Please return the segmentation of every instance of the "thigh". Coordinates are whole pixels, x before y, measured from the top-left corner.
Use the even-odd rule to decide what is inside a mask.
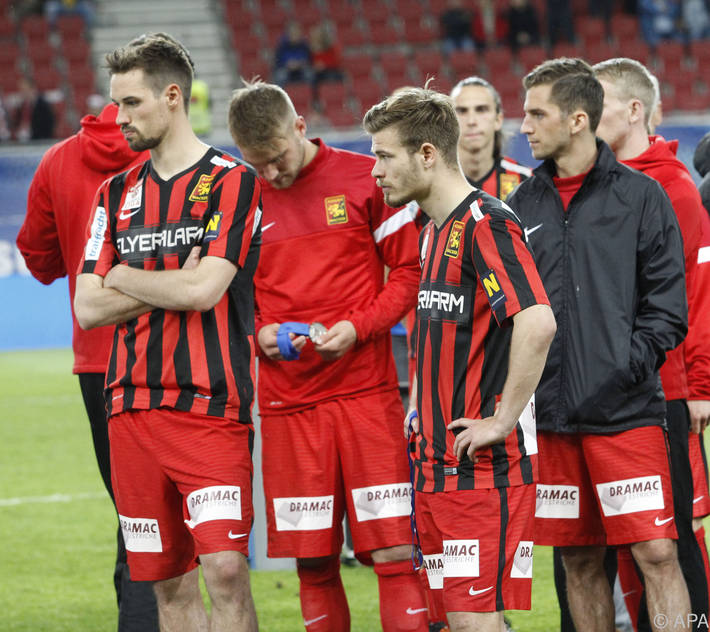
[[[604,545],[606,541],[604,529],[594,491],[587,468],[582,442],[582,435],[545,432],[538,432],[539,460],[539,482],[537,486],[535,516],[537,544],[556,546],[589,546]]]
[[[196,556],[225,551],[236,551],[248,557],[248,541],[253,519],[252,494],[252,452],[254,433],[252,425],[225,418],[166,409],[160,409],[152,414],[158,421],[154,423],[154,436],[157,454],[164,471],[177,488],[183,499],[181,517],[193,540]]]
[[[583,446],[609,545],[629,544],[642,541],[677,537],[676,532],[667,440],[665,432],[660,426],[645,426],[610,435],[584,435]]]
[[[262,445],[262,466],[266,504],[268,536],[268,554],[272,557],[292,557],[305,558],[329,556],[340,552],[343,540],[342,528],[343,504],[342,479],[333,430],[327,406],[323,404],[307,410],[285,415],[261,417]]]
[[[404,413],[399,392],[395,389],[370,395],[333,402],[332,421],[334,425],[339,456],[343,473],[345,499],[355,552],[361,557],[372,550],[413,543],[410,524],[411,502],[411,485],[406,442],[402,433],[402,421]]]
[[[183,574],[196,566],[193,542],[183,523],[182,509],[183,499],[178,489],[163,470],[153,451],[153,442],[148,431],[150,424],[147,418],[148,411],[130,411],[111,417],[109,423],[112,481],[121,528],[125,543],[132,580],[161,580]]]
[[[417,524],[420,534],[427,572],[432,588],[443,587],[446,612],[493,612],[508,609],[530,609],[534,520],[535,488],[532,484],[513,487],[434,493],[416,493]]]

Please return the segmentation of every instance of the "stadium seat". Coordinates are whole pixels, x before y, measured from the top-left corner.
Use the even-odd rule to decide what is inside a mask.
[[[710,39],[703,39],[701,40],[693,40],[691,43],[691,58],[698,67],[702,68],[706,68],[710,67]]]
[[[33,70],[33,78],[39,91],[46,91],[60,89],[62,84],[62,78],[59,72],[53,67],[39,68]]]
[[[370,77],[372,73],[372,69],[375,63],[375,61],[372,55],[366,52],[358,52],[358,53],[346,55],[343,56],[343,67],[350,76],[355,81],[365,77]]]
[[[424,17],[426,8],[420,0],[395,0],[393,13],[406,22],[419,22]]]
[[[422,82],[428,77],[442,77],[445,73],[446,63],[441,53],[438,49],[417,50],[414,55],[414,61]]]
[[[351,127],[355,125],[359,122],[355,115],[348,107],[342,106],[339,107],[333,106],[325,109],[325,115],[334,127],[339,128]]]
[[[613,58],[618,56],[618,49],[605,41],[601,41],[596,44],[587,46],[585,50],[585,57],[588,62],[593,64]]]
[[[28,57],[31,62],[33,67],[45,68],[54,66],[54,61],[57,56],[56,50],[47,42],[40,44],[39,42],[35,42],[33,46],[28,46],[27,49]]]
[[[369,22],[370,39],[374,42],[378,43],[393,44],[400,42],[402,38],[400,33],[393,23],[386,21],[376,21],[374,22]]]
[[[412,76],[406,68],[400,70],[394,69],[387,73],[386,78],[387,94],[391,94],[398,89],[406,86],[410,86],[415,82]]]
[[[576,21],[577,32],[586,50],[603,42],[606,42],[606,25],[601,19],[588,16],[585,16]]]
[[[386,74],[401,72],[406,72],[410,63],[410,58],[401,51],[386,51],[382,53],[379,62]]]
[[[61,36],[63,42],[70,41],[84,36],[85,28],[85,23],[83,18],[78,15],[61,15],[57,17],[56,27]]]
[[[565,57],[574,58],[582,56],[583,52],[582,48],[578,45],[567,42],[559,42],[553,48],[551,56],[553,58]]]
[[[517,56],[523,72],[525,74],[541,63],[548,57],[546,50],[541,46],[528,46],[520,49]]]
[[[499,77],[508,75],[511,71],[513,60],[513,56],[511,50],[506,45],[494,48],[488,48],[483,51],[481,59],[485,65],[488,77],[494,80]]]
[[[296,110],[300,114],[305,114],[310,109],[313,98],[313,91],[312,86],[308,83],[293,83],[287,85],[285,89],[292,101]]]
[[[656,55],[662,65],[664,72],[675,72],[680,70],[685,64],[687,50],[683,43],[674,41],[663,41],[656,47]]]
[[[625,41],[634,40],[640,37],[640,28],[638,19],[633,16],[617,13],[612,16],[612,20],[611,27],[613,35],[619,44]]]
[[[340,82],[327,82],[319,85],[318,90],[318,99],[324,107],[325,110],[328,115],[329,111],[335,107],[344,107],[348,97],[346,86]]]
[[[438,37],[437,31],[428,20],[405,20],[403,24],[404,34],[404,40],[414,46],[430,44],[436,42]]]
[[[369,41],[369,30],[367,35],[358,24],[354,23],[350,24],[345,24],[337,26],[337,39],[343,48],[347,48],[356,49],[361,47]]]
[[[619,40],[617,43],[617,47],[616,56],[625,57],[635,59],[644,64],[648,64],[650,57],[650,50],[647,44],[637,36],[637,37],[631,39]]]
[[[21,32],[29,42],[34,41],[48,42],[50,31],[48,22],[43,16],[31,15],[24,18],[21,23],[20,28]]]
[[[90,63],[91,53],[90,47],[88,43],[82,36],[69,40],[64,40],[60,50],[65,58],[70,63],[77,60],[82,61],[85,63]]]
[[[478,65],[478,59],[475,53],[471,51],[456,50],[451,53],[448,58],[448,63],[455,78],[459,78],[474,74],[479,74]]]
[[[386,95],[386,91],[381,82],[371,78],[364,78],[352,83],[352,88],[356,98],[360,104],[360,110],[362,114],[373,105],[379,102]]]

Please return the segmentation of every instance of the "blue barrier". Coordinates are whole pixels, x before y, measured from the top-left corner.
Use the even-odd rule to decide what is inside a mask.
[[[0,153],[0,264],[0,350],[63,347],[71,346],[71,322],[66,279],[47,287],[42,285],[30,276],[15,245],[15,239],[25,215],[27,191],[35,170],[46,147],[31,147]],[[692,166],[692,157],[697,143],[708,128],[696,125],[670,125],[659,128],[659,133],[668,139],[680,140],[679,157],[688,167],[697,183],[700,179]],[[513,133],[507,141],[506,153],[523,164],[534,165],[526,139],[522,134]],[[329,139],[331,145],[366,154],[370,154],[370,139],[364,136],[355,140]],[[226,145],[223,149],[239,155],[234,147]]]

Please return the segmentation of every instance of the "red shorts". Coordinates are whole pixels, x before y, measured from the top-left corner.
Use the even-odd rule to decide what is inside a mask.
[[[693,518],[701,518],[710,515],[710,493],[708,487],[708,473],[707,464],[703,440],[703,434],[698,434],[691,432],[689,435],[689,453],[693,482]]]
[[[253,427],[222,418],[162,408],[150,410],[134,410],[111,417],[109,423],[112,482],[133,580],[157,580],[175,577],[195,568],[199,555],[233,549],[247,555],[249,535],[253,519],[251,482],[252,474],[251,448],[253,444]]]
[[[307,558],[339,554],[343,543],[342,518],[347,509],[355,552],[361,560],[368,562],[367,552],[387,547],[412,543],[409,517],[411,510],[411,487],[405,440],[402,433],[403,408],[398,391],[392,390],[370,395],[327,402],[306,410],[283,415],[262,417],[262,463],[267,513],[269,556]]]
[[[443,599],[446,612],[492,612],[510,609],[529,610],[531,606],[535,486],[531,484],[512,487],[430,493],[417,492],[415,496],[417,528],[431,589],[443,589]]]
[[[648,426],[608,435],[538,432],[539,460],[539,481],[536,500],[536,544],[558,546],[618,545],[663,538],[676,538],[666,433],[660,426]]]

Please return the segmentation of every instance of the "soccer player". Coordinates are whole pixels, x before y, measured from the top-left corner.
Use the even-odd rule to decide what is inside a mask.
[[[412,540],[409,522],[411,491],[405,446],[401,433],[402,408],[389,331],[415,303],[418,274],[417,231],[407,210],[388,207],[370,175],[373,158],[331,148],[319,139],[308,139],[305,119],[296,112],[288,95],[276,85],[255,81],[234,92],[229,110],[229,129],[245,160],[255,167],[263,184],[263,255],[254,279],[259,366],[258,394],[263,442],[263,473],[267,509],[268,553],[271,557],[296,557],[303,622],[308,632],[349,630],[349,611],[339,572],[343,514],[347,511],[355,552],[360,561],[372,561],[378,578],[382,630],[427,630],[427,612],[423,591],[411,560]]]
[[[685,261],[689,327],[685,342],[667,353],[666,360],[659,370],[667,405],[666,419],[671,456],[675,521],[678,534],[678,555],[690,594],[693,614],[707,616],[708,604],[707,580],[701,550],[707,552],[701,518],[710,513],[710,501],[707,497],[707,478],[700,449],[702,433],[710,418],[710,339],[707,334],[710,327],[710,263],[699,256],[710,244],[710,222],[692,178],[683,163],[676,157],[678,141],[667,142],[660,136],[647,134],[657,97],[653,80],[647,68],[633,59],[617,58],[596,64],[593,69],[604,90],[604,108],[596,134],[610,146],[619,161],[650,176],[659,182],[670,198],[682,233]],[[637,613],[642,591],[641,584],[633,591],[621,582],[625,593],[630,593],[626,603],[632,602],[631,613]],[[622,571],[634,576],[635,570],[630,560],[621,569],[622,554],[620,550],[620,579],[624,578]],[[694,492],[692,471],[699,473],[697,484]],[[689,461],[689,443],[693,462]]]
[[[259,255],[259,183],[253,170],[225,152],[206,145],[193,134],[187,115],[193,71],[188,53],[178,42],[161,35],[145,35],[107,55],[111,97],[118,107],[116,122],[133,150],[150,150],[150,160],[106,181],[97,192],[89,236],[77,282],[74,308],[82,328],[117,324],[106,380],[106,392],[113,484],[133,579],[153,580],[162,630],[257,630],[256,617],[250,591],[246,555],[253,514],[251,496],[253,426],[251,420],[253,351],[252,330],[252,276]],[[198,585],[198,559],[213,606],[209,623]]]
[[[461,131],[458,144],[458,155],[465,176],[472,185],[504,201],[516,186],[531,175],[531,169],[502,154],[503,136],[503,115],[501,98],[494,86],[485,79],[472,75],[460,81],[452,89],[451,94]]]
[[[98,116],[88,115],[82,119],[80,131],[49,149],[42,158],[29,189],[26,216],[17,238],[17,244],[32,275],[46,285],[58,278],[68,276],[70,298],[73,303],[77,271],[86,241],[83,228],[88,222],[96,189],[105,179],[147,159],[147,152],[137,153],[131,150],[115,122],[117,107],[109,103]],[[114,327],[105,327],[83,332],[73,315],[73,331],[74,373],[79,375],[79,383],[90,424],[95,454],[104,485],[115,503],[111,482],[108,431],[103,390]],[[127,564],[125,546],[120,528],[117,534],[117,553],[114,580],[117,595],[119,632],[152,632],[158,629],[157,611],[152,587],[149,582],[132,582]]]
[[[666,408],[658,373],[667,352],[683,340],[688,325],[681,235],[671,205],[657,182],[619,163],[607,145],[594,137],[603,109],[604,91],[589,65],[582,60],[562,58],[546,61],[523,78],[526,94],[521,131],[526,134],[534,157],[544,161],[507,201],[521,217],[559,326],[537,392],[540,470],[536,509],[536,531],[538,544],[560,546],[567,575],[567,596],[577,630],[605,632],[614,628],[613,600],[603,564],[606,545],[629,545],[644,578],[651,621],[686,621],[690,610],[688,592],[676,556],[674,513],[664,423]]]
[[[421,282],[418,297],[416,337],[417,383],[413,388],[417,405],[410,404],[415,482],[416,523],[430,583],[442,592],[451,631],[498,632],[503,629],[503,609],[530,609],[535,488],[537,461],[533,397],[555,329],[555,321],[517,216],[502,202],[469,185],[456,158],[459,125],[449,98],[428,89],[411,89],[400,92],[368,110],[363,127],[371,136],[376,161],[372,173],[388,204],[395,206],[414,200],[431,219],[420,235]]]

